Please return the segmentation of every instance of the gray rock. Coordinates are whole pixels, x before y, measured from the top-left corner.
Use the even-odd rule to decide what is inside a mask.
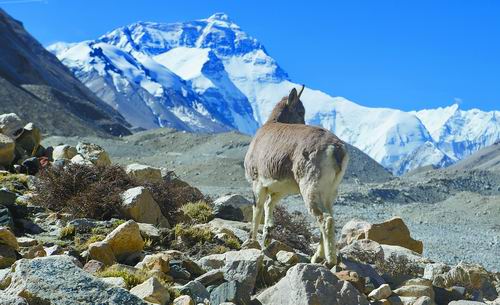
[[[210,299],[210,295],[209,293],[203,285],[199,282],[195,280],[189,282],[180,289],[181,294],[187,294],[191,296],[196,303],[205,303],[205,300],[209,300]]]
[[[8,208],[2,205],[0,205],[0,227],[7,227],[12,230],[14,227],[13,217],[12,216]]]
[[[206,287],[211,286],[209,285],[219,284],[224,281],[224,273],[220,270],[211,270],[204,274],[199,276],[195,280],[199,282]]]
[[[15,139],[20,136],[23,130],[24,125],[21,119],[17,114],[13,113],[6,113],[0,115],[0,132],[5,135],[13,139]]]
[[[16,200],[18,196],[17,194],[4,188],[1,188],[0,191],[0,205],[2,205],[8,207],[13,206],[16,202]]]
[[[127,217],[132,219],[140,223],[148,223],[162,227],[170,228],[170,224],[166,218],[162,213],[158,203],[154,200],[150,191],[144,187],[140,186],[126,190],[121,196],[122,199],[121,208],[122,213]]]
[[[318,304],[333,305],[350,304],[369,305],[365,296],[360,294],[354,286],[348,282],[339,280],[333,273],[322,265],[314,264],[298,264],[288,270],[286,276],[273,286],[264,291],[256,297],[263,305],[273,305],[277,304],[286,305],[314,305]]]
[[[451,305],[482,305],[486,304],[486,303],[474,301],[460,300],[458,301],[453,301],[448,304]]]
[[[86,160],[90,162],[95,165],[110,165],[111,162],[107,153],[103,148],[96,144],[89,143],[85,143],[79,142],[76,147],[78,153]]]
[[[53,148],[52,157],[54,161],[61,160],[70,160],[75,156],[77,155],[77,151],[75,147],[68,145],[60,145]]]
[[[375,288],[386,283],[384,279],[377,273],[373,267],[367,264],[356,262],[346,259],[342,259],[340,266],[346,270],[355,271],[360,277],[364,277],[367,281],[367,283],[372,283]]]
[[[161,169],[150,166],[141,164],[134,163],[127,165],[126,169],[126,173],[131,177],[141,182],[154,182],[162,180]]]
[[[23,259],[17,261],[13,272],[10,285],[2,292],[5,297],[14,297],[18,295],[22,296],[31,304],[56,304],[61,305],[84,304],[108,304],[112,305],[131,304],[148,304],[124,289],[111,286],[92,276],[75,265],[72,258],[67,256],[53,256],[49,257],[37,258],[31,260]]]
[[[211,292],[210,297],[210,304],[219,304],[227,302],[231,302],[237,305],[247,305],[251,303],[250,296],[247,292],[245,288],[240,282],[235,281],[231,281],[222,284],[217,287]]]
[[[225,280],[230,281],[234,280],[242,283],[244,288],[248,294],[252,294],[256,283],[257,275],[262,266],[264,256],[260,250],[252,249],[246,249],[248,250],[232,251],[221,254],[217,254],[204,257],[199,260],[198,263],[203,269],[210,270],[219,269],[223,271]]]
[[[216,217],[223,219],[239,221],[244,221],[248,222],[252,220],[253,204],[241,195],[234,194],[225,196],[219,198],[214,201],[214,213]]]
[[[355,240],[351,243],[341,249],[340,253],[345,257],[350,258],[348,259],[359,261],[364,263],[373,264],[383,261],[384,257],[384,252],[382,246],[378,243],[374,241],[367,239],[361,240]]]
[[[127,285],[125,281],[122,277],[105,277],[100,279],[102,280],[102,281],[113,286],[123,288],[127,288]]]
[[[169,302],[170,296],[168,290],[160,283],[156,277],[152,277],[142,283],[136,286],[131,289],[130,293],[135,295],[146,301],[156,304],[165,305]]]

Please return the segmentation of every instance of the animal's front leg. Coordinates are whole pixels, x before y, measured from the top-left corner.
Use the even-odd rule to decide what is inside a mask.
[[[274,227],[274,221],[273,212],[276,206],[276,205],[283,196],[283,195],[276,193],[274,193],[270,195],[268,199],[264,205],[264,212],[265,216],[264,225],[264,230],[263,234],[264,246],[268,246],[271,242],[272,240],[272,236],[271,232]]]

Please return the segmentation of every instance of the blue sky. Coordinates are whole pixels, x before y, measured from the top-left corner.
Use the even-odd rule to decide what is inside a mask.
[[[446,106],[458,101],[463,109],[478,108],[486,110],[500,109],[500,0],[402,0],[291,1],[181,0],[177,1],[129,0],[0,0],[0,7],[24,24],[28,31],[45,45],[58,41],[78,41],[95,38],[117,27],[137,21],[171,22],[205,18],[216,12],[225,12],[247,32],[261,41],[268,51],[289,74],[293,81],[301,82],[335,96],[343,96],[365,106],[398,108],[406,110]]]

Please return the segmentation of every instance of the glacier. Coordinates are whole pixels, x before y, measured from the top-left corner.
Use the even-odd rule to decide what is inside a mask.
[[[294,87],[299,87],[269,54],[260,42],[246,33],[224,13],[217,13],[206,19],[172,23],[139,22],[118,28],[94,40],[75,43],[57,43],[48,47],[76,76],[101,98],[120,112],[128,121],[139,129],[148,129],[166,126],[195,132],[216,132],[235,130],[252,135],[265,121],[275,104]],[[329,129],[345,141],[357,147],[395,174],[400,175],[419,167],[429,165],[440,167],[447,166],[500,139],[499,111],[461,110],[456,104],[449,107],[406,112],[397,109],[365,107],[342,97],[333,97],[321,91],[306,87],[302,97],[306,112],[306,123]]]

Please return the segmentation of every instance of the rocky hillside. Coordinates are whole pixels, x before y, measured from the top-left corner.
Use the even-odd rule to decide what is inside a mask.
[[[448,168],[449,171],[472,170],[476,169],[481,170],[486,170],[500,172],[500,141],[490,146],[484,148],[478,151],[461,161]]]
[[[18,113],[23,120],[36,122],[43,125],[45,131],[51,134],[66,135],[86,134],[91,135],[122,135],[131,134],[128,130],[129,125],[120,114],[101,100],[76,78],[72,74],[56,57],[47,51],[25,30],[20,22],[13,19],[4,11],[0,8],[0,40],[2,47],[0,51],[0,113]]]

